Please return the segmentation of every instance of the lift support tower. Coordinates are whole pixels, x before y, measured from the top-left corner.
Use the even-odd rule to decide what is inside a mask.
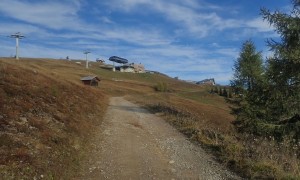
[[[19,32],[14,34],[13,34],[8,37],[15,38],[16,40],[16,58],[18,61],[19,57],[19,39],[22,39],[26,37]]]

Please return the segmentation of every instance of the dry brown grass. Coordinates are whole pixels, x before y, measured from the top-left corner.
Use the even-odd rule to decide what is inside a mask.
[[[300,143],[296,144],[287,140],[280,143],[273,139],[259,138],[254,136],[241,134],[237,133],[231,123],[235,118],[230,114],[230,110],[224,100],[219,99],[220,108],[215,103],[208,105],[200,101],[183,98],[175,93],[158,93],[141,96],[129,96],[128,99],[143,105],[154,113],[160,114],[167,121],[188,137],[193,141],[199,142],[210,152],[216,155],[219,160],[228,167],[242,176],[251,179],[300,179],[300,162],[299,157]],[[215,98],[220,98],[216,96]]]
[[[14,145],[5,147],[12,151],[18,143],[23,144],[27,142],[32,142],[28,150],[37,152],[31,158],[33,163],[27,165],[30,170],[21,173],[28,175],[49,174],[49,177],[70,176],[71,170],[62,172],[59,166],[54,166],[54,161],[58,164],[70,161],[70,154],[78,154],[78,147],[81,147],[84,138],[91,134],[88,130],[92,129],[91,124],[101,124],[101,119],[108,101],[102,93],[115,96],[131,95],[133,97],[140,97],[153,100],[162,98],[167,98],[170,103],[184,111],[191,113],[197,113],[204,117],[206,123],[214,119],[219,119],[223,114],[216,115],[213,113],[217,106],[213,105],[206,106],[204,102],[202,103],[192,99],[188,100],[179,96],[180,92],[203,92],[207,89],[191,84],[182,82],[165,76],[154,74],[136,74],[113,72],[98,68],[96,63],[92,63],[93,67],[88,70],[81,66],[71,61],[42,59],[23,59],[19,61],[11,59],[1,59],[0,96],[0,111],[3,118],[1,125],[4,134],[15,133]],[[92,74],[98,75],[102,80],[98,89],[83,86],[79,80],[83,76]],[[165,83],[174,95],[170,96],[167,94],[161,95],[156,93],[154,87],[158,82]],[[11,165],[9,162],[10,156],[6,154],[4,162],[3,171],[11,175],[16,172],[20,165],[8,170]],[[48,164],[42,160],[36,159],[47,159],[52,163]],[[230,117],[225,117],[226,121],[230,121]],[[75,168],[71,163],[69,169]],[[25,134],[25,137],[21,137],[21,133]],[[78,158],[72,160],[78,162]],[[219,124],[216,120],[214,124]]]
[[[299,156],[300,158],[299,149],[299,143],[290,142],[287,138],[281,142],[278,142],[271,137],[268,138],[258,137],[251,135],[245,135],[237,139],[235,144],[239,145],[240,147],[226,151],[230,152],[232,151],[237,155],[231,158],[231,162],[229,162],[234,168],[241,169],[245,174],[249,174],[250,177],[260,179],[264,178],[285,179],[300,179],[300,166]],[[240,168],[241,165],[245,166],[245,168]],[[247,162],[243,162],[242,160],[247,160]]]
[[[158,113],[167,121],[173,125],[193,141],[199,142],[210,152],[216,155],[220,162],[224,164],[228,167],[242,176],[252,179],[300,179],[300,162],[299,145],[294,142],[285,141],[280,143],[273,139],[266,139],[248,135],[240,134],[236,132],[232,124],[234,118],[231,114],[230,105],[226,103],[225,99],[217,95],[209,94],[209,87],[196,87],[192,86],[188,88],[184,87],[180,90],[178,85],[176,90],[170,93],[149,92],[145,92],[141,95],[133,95],[127,96],[128,99],[144,106],[154,113]]]
[[[215,154],[218,159],[232,169],[248,178],[265,179],[299,179],[299,151],[299,147],[287,141],[280,145],[271,139],[258,139],[254,137],[238,134],[231,123],[234,119],[229,106],[223,97],[209,93],[210,87],[196,85],[176,80],[165,76],[154,74],[137,74],[113,72],[99,68],[97,63],[91,63],[92,67],[87,71],[83,65],[79,65],[71,61],[42,59],[30,59],[18,61],[10,59],[0,59],[0,178],[5,179],[12,177],[38,177],[42,175],[49,179],[68,179],[76,175],[76,171],[80,172],[80,163],[87,150],[83,147],[88,147],[88,139],[93,133],[93,129],[100,124],[108,102],[107,95],[114,96],[123,96],[132,101],[140,104],[152,111],[158,113],[192,140],[199,142],[211,152]],[[78,79],[83,76],[92,74],[97,75],[102,79],[98,88],[84,87]],[[159,83],[165,83],[170,91],[166,92],[155,92],[155,86]],[[135,127],[142,128],[139,124],[130,124]]]
[[[81,74],[90,74],[85,69],[81,68],[74,72],[78,67],[69,62],[49,60],[23,60],[17,61],[10,59],[0,59],[0,146],[0,179],[20,179],[39,178],[42,176],[48,179],[68,179],[75,175],[80,168],[80,159],[82,158],[85,145],[88,141],[90,133],[100,124],[107,105],[107,98],[99,88],[95,88],[83,86],[79,80]]]

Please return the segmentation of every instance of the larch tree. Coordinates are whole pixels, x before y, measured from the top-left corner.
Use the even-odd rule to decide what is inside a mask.
[[[247,40],[247,41],[243,43],[239,56],[235,62],[233,69],[234,71],[234,76],[232,82],[231,80],[231,85],[235,91],[235,93],[237,93],[245,95],[244,92],[253,91],[258,84],[262,81],[262,75],[264,71],[263,66],[263,62],[261,53],[256,51],[256,48],[254,44],[251,40]]]
[[[237,105],[237,108],[234,109],[234,113],[237,115],[237,119],[235,122],[237,128],[244,131],[250,128],[258,120],[262,120],[265,112],[262,112],[262,108],[265,103],[258,97],[263,96],[264,72],[263,61],[262,57],[261,52],[257,52],[254,43],[250,40],[248,40],[243,43],[239,56],[236,60],[233,68],[234,72],[234,76],[231,82],[231,86],[235,95],[234,101]]]

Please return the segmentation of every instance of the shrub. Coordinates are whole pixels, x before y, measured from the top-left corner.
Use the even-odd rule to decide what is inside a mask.
[[[156,91],[163,92],[168,92],[169,91],[169,87],[168,87],[167,83],[163,82],[158,82],[160,83],[156,83],[158,84],[154,87]]]

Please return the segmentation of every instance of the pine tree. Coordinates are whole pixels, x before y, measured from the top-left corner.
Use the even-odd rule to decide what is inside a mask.
[[[236,95],[233,101],[237,106],[233,111],[237,116],[235,123],[236,127],[240,130],[247,131],[253,131],[253,127],[257,121],[261,121],[265,116],[263,109],[265,102],[264,98],[260,98],[261,96],[265,97],[263,91],[265,87],[264,82],[264,70],[262,56],[260,52],[257,52],[254,44],[251,40],[247,40],[249,41],[244,42],[240,52],[239,56],[235,62],[233,70],[234,70],[234,77],[231,82],[231,86],[233,91]]]
[[[263,72],[264,72],[262,63],[263,63],[261,52],[256,52],[256,49],[254,43],[250,40],[246,40],[248,41],[244,42],[239,56],[235,62],[233,69],[234,71],[234,77],[232,81],[231,80],[231,85],[233,88],[236,94],[243,94],[247,91],[252,91],[262,80],[262,76]]]
[[[263,18],[276,28],[276,32],[281,36],[281,41],[278,42],[272,39],[268,41],[268,45],[274,53],[274,56],[268,59],[267,64],[267,74],[269,85],[269,96],[267,104],[268,108],[268,112],[275,122],[281,120],[295,117],[299,117],[300,113],[300,0],[293,0],[293,10],[288,14],[282,12],[276,11],[272,13],[268,10],[262,9]]]

